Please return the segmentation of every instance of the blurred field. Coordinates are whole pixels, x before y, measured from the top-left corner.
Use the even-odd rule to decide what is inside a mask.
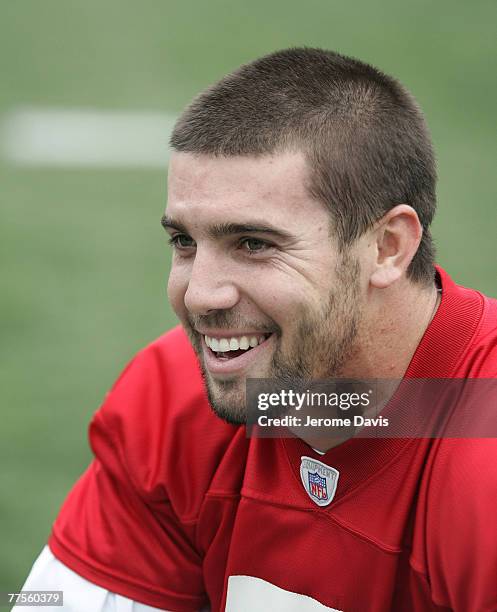
[[[467,3],[444,0],[411,2],[344,3],[326,1],[226,2],[123,1],[26,0],[2,3],[0,14],[0,115],[21,105],[177,112],[197,91],[241,63],[274,49],[304,44],[328,47],[364,59],[399,77],[415,93],[428,118],[439,157],[439,213],[434,229],[440,262],[458,281],[497,296],[495,241],[497,218],[495,199],[495,113],[497,86],[495,79],[495,39],[496,5],[492,0]],[[175,323],[164,296],[169,255],[159,222],[165,203],[166,170],[71,170],[16,167],[3,160],[0,170],[1,371],[0,478],[0,591],[18,588],[47,537],[53,519],[68,489],[90,460],[86,439],[87,422],[123,365],[141,347]]]

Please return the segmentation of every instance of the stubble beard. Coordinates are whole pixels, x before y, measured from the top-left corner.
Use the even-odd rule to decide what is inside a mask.
[[[297,382],[302,383],[338,377],[342,375],[344,365],[352,358],[357,348],[357,341],[362,315],[360,301],[359,274],[360,270],[358,261],[344,255],[341,262],[337,267],[334,285],[323,308],[317,312],[304,305],[296,315],[298,322],[290,347],[284,350],[281,346],[281,333],[276,330],[276,345],[269,370],[263,377],[274,379],[276,385],[288,388],[294,388]],[[198,334],[193,327],[196,322],[193,318],[184,326],[199,360],[209,402],[215,414],[228,423],[234,425],[241,425],[247,423],[246,388],[245,379],[212,380],[204,365],[201,342]],[[226,311],[218,311],[213,317],[202,317],[202,321],[207,321],[220,327],[235,327],[233,315]]]

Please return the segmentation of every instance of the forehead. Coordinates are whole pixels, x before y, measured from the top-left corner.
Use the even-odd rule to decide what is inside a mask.
[[[220,157],[174,152],[171,157],[169,169],[167,215],[180,218],[184,222],[238,222],[253,218],[255,213],[258,217],[283,226],[300,222],[321,223],[329,218],[324,205],[311,198],[307,190],[308,170],[306,161],[302,153],[291,152],[255,157]]]

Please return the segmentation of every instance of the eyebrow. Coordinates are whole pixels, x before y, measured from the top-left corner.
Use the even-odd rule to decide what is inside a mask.
[[[212,238],[217,238],[246,233],[255,233],[271,235],[286,240],[290,240],[295,239],[293,235],[286,231],[258,221],[242,223],[234,223],[226,222],[210,226],[207,230],[207,234]],[[182,223],[164,215],[161,219],[161,225],[166,229],[175,229],[180,232],[188,234],[186,227]]]

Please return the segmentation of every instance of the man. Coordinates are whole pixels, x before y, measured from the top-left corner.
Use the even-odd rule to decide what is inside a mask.
[[[496,440],[387,438],[337,440],[308,436],[267,439],[246,436],[246,379],[271,377],[281,382],[345,377],[350,379],[489,378],[497,374],[497,302],[458,286],[435,265],[429,227],[435,210],[435,169],[432,148],[423,117],[411,95],[394,79],[357,60],[316,49],[291,49],[269,55],[235,71],[198,96],[180,117],[173,132],[167,209],[162,221],[175,251],[167,293],[182,325],[145,348],[126,369],[91,422],[90,437],[95,460],[71,492],[56,522],[49,542],[24,588],[63,589],[68,610],[91,610],[235,610],[488,611],[497,609],[497,533],[494,516],[497,485]]]

